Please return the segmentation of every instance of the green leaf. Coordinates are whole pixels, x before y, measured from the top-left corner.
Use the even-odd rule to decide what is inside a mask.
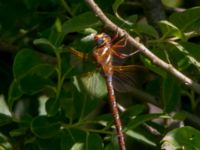
[[[64,22],[63,26],[63,30],[64,34],[67,34],[71,32],[76,32],[86,29],[84,28],[88,28],[98,24],[98,20],[95,15],[91,12],[87,12],[85,13],[84,13],[78,16],[73,17],[73,18],[68,20],[65,22]]]
[[[32,75],[28,75],[26,76],[20,80],[20,83],[21,89],[24,93],[32,95],[33,94],[37,93],[47,86],[48,85],[52,84],[51,83],[50,80],[42,78],[41,76]]]
[[[134,16],[131,16],[133,17],[129,19],[128,17],[126,20],[122,18],[118,15],[117,17],[113,15],[109,14],[106,14],[106,15],[112,22],[116,24],[120,27],[122,27],[127,30],[132,30],[133,25],[135,22],[134,23],[135,20],[133,19],[138,19]]]
[[[200,46],[197,44],[192,43],[188,42],[181,42],[177,43],[175,42],[170,43],[173,44],[177,49],[179,51],[185,55],[188,60],[189,63],[194,65],[195,66],[199,69],[200,69]]]
[[[49,64],[39,64],[31,68],[30,72],[28,73],[30,74],[43,77],[43,78],[47,78],[55,71],[54,66],[53,66]]]
[[[194,7],[190,9],[187,9],[186,11],[179,13],[174,13],[170,16],[169,20],[183,32],[193,32],[199,34],[200,32],[200,7]]]
[[[183,33],[178,29],[179,28],[175,26],[175,25],[168,21],[164,20],[162,21],[161,22],[160,20],[159,25],[164,37],[177,37],[181,39],[183,37]]]
[[[41,60],[39,57],[38,53],[37,53],[34,51],[30,49],[24,49],[20,51],[19,51],[16,56],[14,61],[13,68],[13,72],[14,76],[16,79],[22,76],[28,72],[31,68],[43,62]]]
[[[72,146],[71,150],[85,150],[84,145],[84,143],[76,143]]]
[[[64,92],[63,92],[60,97],[60,106],[63,110],[65,114],[65,116],[71,120],[73,120],[74,116],[75,118],[75,113],[76,111],[74,107],[74,102],[73,93],[68,93],[64,94]],[[73,90],[72,88],[71,90]]]
[[[86,141],[86,148],[84,149],[89,150],[95,150],[93,149],[98,150],[102,150],[102,147],[103,145],[101,137],[97,134],[88,133]]]
[[[86,133],[81,130],[75,129],[71,128],[73,129],[66,129],[62,130],[61,137],[61,148],[62,150],[66,150],[70,149],[75,145],[77,145],[77,143],[85,143],[86,141],[85,142],[86,138]]]
[[[94,121],[96,121],[103,126],[107,127],[112,125],[108,123],[114,122],[113,121],[113,118],[111,114],[110,113],[108,114],[104,114],[100,116],[97,116]]]
[[[128,107],[124,113],[123,111],[122,118],[124,116],[133,117],[142,113],[145,109],[144,105],[133,105],[135,106]]]
[[[26,93],[29,94],[34,94],[38,92],[52,84],[50,79],[47,78],[54,72],[54,68],[52,65],[46,64],[36,64],[27,70],[27,72],[20,73],[22,68],[20,69],[15,68],[19,75],[18,76],[17,74],[18,78],[13,80],[12,84],[11,84],[9,89],[8,100],[9,108],[12,108],[13,103],[24,94]],[[16,64],[17,66],[17,63]]]
[[[86,133],[80,130],[70,129],[66,130],[64,130],[62,134],[61,143],[62,150],[72,149],[77,150],[94,150],[102,150],[102,147],[103,145],[101,137],[97,134],[92,134],[88,133],[86,137]]]
[[[0,113],[0,127],[10,123],[12,122],[12,118],[10,116]]]
[[[119,16],[117,11],[119,7],[124,1],[125,0],[115,0],[115,1],[112,6],[112,8],[115,14],[119,19],[121,17]]]
[[[18,137],[26,134],[27,130],[27,128],[17,128],[13,130],[9,133],[12,137]]]
[[[179,111],[181,112],[177,112],[173,115],[173,119],[179,120],[182,121],[186,119],[187,117],[187,113],[184,111]]]
[[[54,67],[52,65],[46,64],[40,64],[35,66],[25,74],[24,73],[24,77],[20,79],[20,87],[23,92],[28,94],[32,94],[36,93],[40,91],[44,88],[51,85],[52,84],[50,79],[47,78],[54,72]]]
[[[48,54],[54,54],[54,53],[56,49],[56,48],[51,42],[44,38],[39,38],[41,39],[35,39],[33,42],[36,46],[40,46],[38,47],[43,51]]]
[[[48,101],[46,103],[46,107],[45,105],[46,109],[46,110],[48,114],[49,115],[51,116],[55,115],[58,111],[60,105],[59,104],[59,99],[53,98],[52,98],[48,99]]]
[[[168,113],[171,113],[169,112],[174,111],[177,106],[177,105],[180,101],[181,91],[180,83],[175,78],[168,74],[166,78],[164,80],[162,91],[162,97],[164,105],[164,111]]]
[[[60,124],[58,122],[51,118],[49,118],[46,116],[41,116],[37,117],[32,121],[31,126],[31,130],[34,134],[40,138],[47,139],[45,138],[50,138],[54,136],[59,133],[60,129]]]
[[[25,93],[20,89],[20,85],[18,81],[17,83],[17,80],[14,79],[11,84],[9,88],[8,97],[8,105],[10,109],[11,109],[15,101],[23,95]]]
[[[145,115],[142,115],[138,116],[131,121],[129,123],[127,127],[128,129],[132,129],[135,128],[140,125],[148,121],[152,121],[150,120],[155,119],[160,117],[164,114],[149,114]]]
[[[49,35],[48,39],[50,42],[51,43],[55,46],[58,47],[60,47],[63,41],[64,37],[64,33],[62,31],[62,23],[60,19],[58,17],[55,22],[50,31],[50,35]]]
[[[60,147],[60,138],[57,136],[54,137],[46,139],[36,138],[36,141],[34,137],[34,142],[35,140],[37,145],[36,149],[33,150],[58,150],[62,149]],[[50,130],[49,132],[51,132]],[[67,150],[66,148],[65,150]]]
[[[152,71],[164,78],[165,78],[166,74],[166,71],[165,71],[159,67],[155,65],[147,58],[143,56],[141,56],[141,58],[145,66]]]
[[[97,105],[99,102],[98,100],[93,98],[89,95],[87,93],[83,92],[80,93],[76,91],[76,94],[75,92],[73,96],[74,102],[74,107],[76,111],[76,113],[75,111],[77,117],[79,117],[79,121],[80,120],[84,119],[87,115],[96,109]]]
[[[137,141],[141,141],[147,144],[152,146],[156,146],[156,143],[154,142],[150,139],[145,136],[145,135],[138,132],[132,130],[128,130],[127,132],[126,130],[126,135],[127,135],[133,138],[139,140]]]
[[[112,6],[114,13],[117,13],[117,11],[119,7],[124,1],[125,0],[115,0],[115,1]]]
[[[137,23],[134,27],[134,31],[141,34],[145,34],[155,38],[157,39],[159,36],[158,32],[156,30],[153,26],[147,24],[141,23]]]
[[[180,42],[181,46],[185,49],[184,50],[188,52],[188,55],[187,56],[190,62],[191,63],[197,67],[199,70],[200,68],[200,46],[199,44],[195,44],[190,42]]]
[[[114,143],[110,143],[106,145],[105,150],[118,150],[119,148],[120,147],[113,144]]]
[[[169,149],[172,150],[182,149],[187,150],[199,150],[200,146],[200,141],[199,143],[200,135],[200,131],[193,128],[189,126],[185,126],[187,127],[184,127],[172,130],[173,131],[168,132],[162,140],[162,149],[169,150]]]
[[[22,116],[20,119],[20,120],[19,124],[21,128],[30,128],[31,123],[33,119],[31,115],[25,114],[27,115]]]

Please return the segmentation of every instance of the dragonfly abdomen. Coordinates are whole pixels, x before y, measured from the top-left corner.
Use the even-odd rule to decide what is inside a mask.
[[[119,112],[117,106],[116,99],[114,91],[114,88],[112,82],[112,76],[107,76],[107,86],[109,97],[109,101],[112,112],[112,113],[114,120],[116,128],[116,130],[118,138],[121,148],[121,150],[126,150],[125,142],[123,133],[122,128],[122,124],[120,119]]]

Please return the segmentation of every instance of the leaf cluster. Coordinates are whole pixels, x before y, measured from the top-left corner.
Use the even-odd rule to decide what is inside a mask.
[[[0,150],[36,150],[40,149],[80,150],[106,149],[111,150],[119,148],[116,136],[113,127],[113,119],[107,105],[107,92],[104,78],[94,70],[96,66],[93,60],[83,63],[81,59],[76,58],[69,53],[70,46],[84,53],[90,53],[95,46],[89,35],[99,32],[109,32],[90,10],[83,1],[77,0],[70,1],[60,0],[34,0],[12,1],[8,0],[0,3],[0,91],[3,96],[0,97]],[[199,141],[200,133],[195,127],[200,128],[198,119],[199,97],[193,90],[187,88],[165,70],[154,65],[150,59],[138,54],[135,59],[131,59],[126,62],[130,64],[137,63],[150,70],[147,74],[152,77],[143,85],[136,95],[126,94],[119,94],[126,108],[121,114],[122,123],[127,143],[127,149],[134,147],[145,149],[200,149]],[[146,21],[143,12],[124,11],[128,4],[135,6],[131,1],[118,0],[106,1],[96,1],[109,19],[138,39],[160,58],[172,65],[195,81],[199,82],[200,58],[200,47],[199,43],[200,31],[200,7],[194,7],[187,9],[183,12],[172,12],[166,19],[159,22],[157,27],[152,26]],[[135,5],[141,9],[141,5]],[[185,126],[181,128],[177,128],[181,125]],[[193,117],[197,118],[195,123]]]

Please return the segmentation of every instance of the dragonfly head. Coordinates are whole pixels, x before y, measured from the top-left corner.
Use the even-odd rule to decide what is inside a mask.
[[[101,34],[96,34],[94,37],[95,43],[96,41],[97,46],[103,46],[107,44],[110,44],[111,40],[111,37],[108,35],[104,33],[99,33]]]

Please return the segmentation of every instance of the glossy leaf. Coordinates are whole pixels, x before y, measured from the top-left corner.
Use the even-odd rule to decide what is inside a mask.
[[[10,116],[0,113],[0,127],[10,123],[12,122],[12,118]]]
[[[35,150],[39,150],[37,149],[42,150],[54,150],[58,149],[58,150],[62,149],[60,147],[60,138],[58,137],[51,137],[53,138],[44,139],[38,138],[34,139],[36,140],[34,141],[37,146]]]
[[[162,149],[169,150],[175,150],[179,149],[190,150],[198,150],[200,147],[199,138],[200,140],[200,134],[199,130],[193,128],[189,126],[185,126],[187,127],[184,127],[172,130],[173,131],[168,132],[162,140]]]
[[[129,130],[127,132],[126,130],[126,135],[132,137],[134,139],[136,139],[145,143],[152,146],[156,146],[157,144],[151,139],[147,137],[143,134],[138,132],[139,131]]]
[[[175,13],[170,16],[169,20],[175,25],[183,32],[191,32],[189,31],[196,32],[198,34],[199,34],[200,28],[200,17],[199,15],[200,11],[200,7],[196,7],[192,8],[180,13]]]
[[[115,0],[115,1],[112,6],[113,10],[115,14],[115,15],[119,17],[118,13],[117,12],[117,11],[119,7],[124,1],[125,0]]]
[[[180,84],[175,78],[170,76],[171,75],[167,75],[167,76],[164,80],[162,92],[162,97],[164,105],[164,111],[168,113],[170,113],[170,112],[175,110],[177,106],[180,101],[181,93]]]
[[[110,144],[106,145],[105,150],[118,150],[120,148],[118,147],[117,146],[112,144],[111,142]]]
[[[30,49],[24,49],[22,50],[18,53],[17,54],[14,61],[13,68],[13,73],[15,78],[18,78],[22,76],[32,69],[32,67],[33,67],[43,62],[41,60],[39,57],[38,53],[37,53],[34,51]]]
[[[62,30],[62,25],[63,25],[60,18],[58,18],[60,17],[56,18],[54,25],[53,25],[49,35],[48,39],[51,44],[55,46],[54,49],[56,46],[56,48],[60,47],[60,46],[62,43],[64,38],[64,34]],[[54,51],[56,50],[55,48]]]
[[[87,135],[86,144],[86,148],[84,149],[89,150],[95,150],[93,149],[98,150],[102,150],[103,146],[102,148],[103,145],[101,137],[97,134],[89,133]]]
[[[160,20],[159,25],[164,37],[175,37],[182,38],[183,37],[183,33],[177,28],[179,27],[177,27],[170,22],[168,21],[161,21]]]
[[[59,104],[59,99],[57,99],[54,97],[51,98],[47,100],[49,101],[47,101],[45,106],[47,113],[51,116],[55,115],[58,111],[60,104],[59,106],[60,102]]]
[[[32,42],[37,46],[43,51],[49,54],[54,54],[56,48],[51,42],[44,38],[39,38],[41,39],[37,39]]]
[[[70,90],[70,93],[66,92],[68,93],[64,93],[64,92],[61,94],[59,100],[60,98],[60,106],[63,110],[66,117],[71,121],[76,117],[77,117],[76,114],[77,116],[76,111],[74,105],[74,99],[73,94],[75,94],[75,92],[73,93],[72,94]],[[73,88],[69,89],[72,90],[73,90]]]
[[[110,124],[113,120],[113,118],[111,114],[109,113],[110,114],[106,114],[96,117],[95,120],[96,121],[101,125],[107,127],[111,126],[111,124]]]
[[[171,42],[172,45],[176,47],[176,49],[174,49],[182,53],[183,54],[185,59],[180,60],[179,64],[180,67],[182,68],[186,68],[185,67],[181,65],[180,64],[183,60],[184,61],[183,64],[184,65],[184,64],[188,66],[190,65],[188,64],[192,64],[195,65],[199,70],[200,66],[199,51],[198,53],[199,49],[200,46],[199,45],[188,42],[178,42],[180,43],[175,42]]]
[[[150,60],[142,56],[141,57],[141,58],[145,66],[152,71],[164,78],[165,78],[166,74],[166,72],[162,69],[153,64]]]
[[[39,64],[41,65],[37,65],[30,70],[29,71],[28,73],[24,75],[24,77],[19,80],[21,89],[24,93],[31,94],[35,93],[41,90],[46,87],[51,85],[52,83],[48,78],[54,71],[54,70],[53,66],[46,64]]]
[[[23,78],[20,82],[21,88],[23,92],[29,94],[33,94],[38,92],[44,88],[46,84],[47,85],[51,83],[49,81],[44,79],[44,78],[38,76],[30,75],[31,76],[27,76]]]
[[[20,85],[18,81],[17,80],[13,80],[13,81],[10,86],[9,88],[8,99],[8,104],[9,108],[12,108],[14,102],[24,94],[24,92],[20,89]]]
[[[95,110],[99,102],[99,101],[91,96],[84,92],[83,93],[75,92],[73,96],[74,102],[75,113],[77,117],[81,120],[84,119],[84,118]]]
[[[56,121],[51,118],[49,118],[46,116],[41,116],[37,117],[32,121],[31,126],[31,130],[34,134],[40,138],[47,139],[45,138],[50,138],[54,136],[59,133],[60,128],[60,124]]]
[[[180,46],[181,45],[183,49],[182,49],[186,54],[186,56],[189,60],[189,62],[196,66],[199,70],[200,68],[200,48],[199,44],[195,44],[190,42],[180,42]],[[179,46],[178,48],[180,48]]]
[[[80,145],[80,143],[85,143],[86,141],[85,142],[86,138],[86,133],[80,130],[76,129],[64,129],[63,131],[62,129],[61,140],[61,148],[62,150],[66,150],[71,149],[74,145],[78,146],[80,146],[83,144]],[[77,144],[78,142],[79,144]]]
[[[140,125],[148,121],[152,121],[150,120],[158,118],[162,116],[162,114],[148,114],[146,115],[142,115],[138,116],[131,121],[129,123],[127,127],[128,129],[132,129],[135,128]]]
[[[158,32],[156,30],[153,26],[146,24],[141,23],[137,23],[134,27],[135,28],[133,28],[135,32],[141,34],[145,34],[157,39],[159,36]]]
[[[84,13],[80,15],[68,20],[65,23],[64,21],[63,28],[64,29],[62,29],[65,35],[66,34],[67,34],[71,32],[75,32],[83,30],[86,28],[88,28],[98,24],[98,21],[96,17],[93,13],[89,12],[85,12],[87,13]]]
[[[176,112],[173,117],[173,119],[184,121],[187,117],[187,113],[183,111],[179,111],[181,112]]]
[[[25,135],[27,131],[27,128],[17,128],[19,129],[15,129],[11,131],[10,130],[10,135],[13,137],[17,137]]]
[[[125,0],[115,0],[115,1],[112,6],[113,8],[114,13],[117,13],[117,10],[119,7],[124,1]]]
[[[128,107],[125,112],[123,112],[122,116],[126,116],[133,117],[138,115],[142,113],[145,109],[144,105],[133,105],[135,106]]]
[[[76,143],[72,146],[71,150],[85,150],[84,147],[84,143]]]

